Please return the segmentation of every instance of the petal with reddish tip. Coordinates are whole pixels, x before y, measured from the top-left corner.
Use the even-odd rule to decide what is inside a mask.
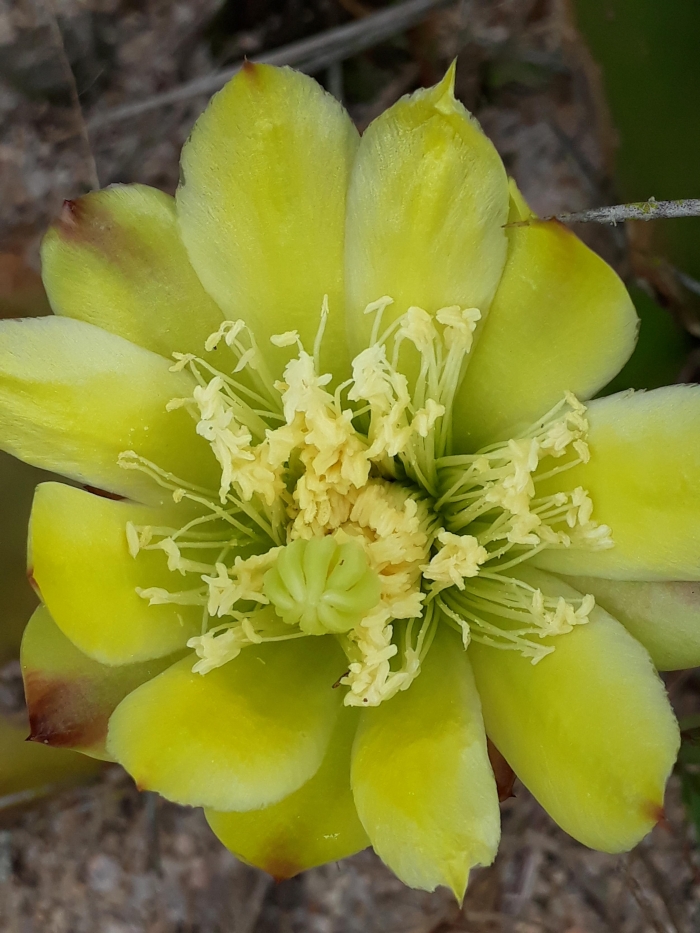
[[[191,397],[195,382],[186,372],[171,372],[168,360],[92,325],[59,316],[0,322],[0,447],[25,461],[100,488],[151,503],[162,501],[168,494],[141,471],[121,469],[117,458],[122,451],[132,450],[183,480],[216,488],[218,483],[216,464],[206,441],[196,435],[194,423],[186,410],[166,411],[166,404],[174,397]]]
[[[330,314],[322,348],[322,366],[340,374],[349,366],[345,336],[343,284],[343,238],[347,181],[359,136],[341,105],[311,78],[289,69],[249,63],[214,97],[192,131],[181,157],[182,181],[176,197],[183,238],[192,263],[204,285],[230,319],[243,318],[254,330],[262,350],[279,371],[291,353],[269,345],[269,336],[296,328],[310,353],[313,347],[324,296],[328,296]]]
[[[576,626],[571,632],[544,641],[556,649],[535,665],[516,651],[499,649],[473,641],[469,652],[482,704],[487,733],[519,777],[556,822],[574,838],[595,849],[615,853],[630,849],[655,825],[663,811],[664,788],[679,748],[679,731],[663,685],[646,651],[618,622],[597,606],[587,624]],[[560,579],[528,568],[518,570],[519,577],[549,596],[574,598],[580,595]],[[499,619],[486,617],[492,624],[501,624]]]
[[[700,582],[643,582],[610,580],[594,577],[571,576],[564,579],[579,592],[592,594],[598,604],[621,622],[625,627],[648,651],[657,669],[663,671],[687,669],[700,666]]]
[[[0,714],[0,811],[12,806],[23,804],[42,796],[74,784],[85,782],[98,775],[103,765],[84,756],[68,751],[27,742],[28,726],[20,717],[7,717]]]
[[[22,642],[21,661],[31,732],[30,737],[33,742],[80,751],[92,757],[109,760],[105,745],[109,718],[122,699],[140,685],[159,674],[177,660],[177,656],[144,663],[108,668],[82,654],[62,633],[44,607],[38,607],[28,624]]]
[[[464,896],[470,869],[477,864],[489,865],[496,854],[500,831],[497,787],[489,761],[479,700],[466,654],[458,637],[442,623],[419,675],[410,688],[378,706],[364,711],[353,751],[351,781],[358,813],[377,854],[405,884],[429,891],[442,884],[451,888],[459,900]]]
[[[593,506],[593,520],[610,526],[615,547],[596,551],[584,547],[542,551],[533,560],[539,567],[556,572],[626,580],[700,580],[700,386],[671,386],[647,392],[622,393],[588,403],[590,460],[537,485],[538,496],[581,486],[589,491]]]
[[[321,764],[336,721],[342,696],[332,686],[344,670],[345,658],[335,640],[328,635],[246,647],[236,659],[203,675],[191,672],[196,656],[189,656],[127,697],[113,714],[109,728],[108,749],[144,789],[155,790],[174,802],[223,810],[252,810],[274,803],[293,792],[315,774]]]
[[[211,828],[227,848],[244,861],[266,871],[278,880],[289,878],[309,868],[352,855],[370,844],[357,815],[350,786],[350,754],[358,719],[357,710],[343,709],[341,713],[323,762],[314,776],[297,790],[277,803],[256,811],[224,813],[208,809],[205,814]]]
[[[439,85],[403,98],[373,122],[362,137],[350,182],[346,236],[348,336],[354,354],[368,345],[374,317],[363,313],[367,305],[386,295],[395,300],[385,313],[385,324],[416,305],[433,314],[444,306],[478,307],[485,315],[498,285],[506,255],[506,237],[503,228],[508,216],[508,189],[506,173],[497,152],[476,121],[453,96],[454,66]]]
[[[454,442],[456,450],[476,450],[499,439],[506,439],[534,422],[560,401],[567,390],[582,398],[590,398],[620,370],[635,348],[638,326],[637,315],[626,288],[614,270],[558,221],[538,221],[535,217],[522,226],[507,227],[508,253],[503,275],[455,402]]]
[[[222,312],[204,289],[191,266],[179,234],[174,199],[161,191],[142,185],[115,185],[66,203],[59,219],[49,230],[42,243],[42,277],[54,312],[97,325],[138,345],[168,357],[173,351],[190,352],[202,355],[206,338],[219,327],[223,318]]]
[[[108,665],[128,664],[168,655],[184,646],[189,638],[200,632],[202,609],[196,606],[151,605],[137,594],[136,588],[162,587],[172,593],[194,587],[180,573],[168,571],[166,555],[161,551],[142,551],[132,558],[127,545],[126,526],[129,521],[136,526],[183,526],[189,516],[180,519],[177,506],[154,508],[108,499],[58,483],[43,483],[36,490],[30,525],[30,559],[33,579],[57,625],[79,650],[95,660]]]

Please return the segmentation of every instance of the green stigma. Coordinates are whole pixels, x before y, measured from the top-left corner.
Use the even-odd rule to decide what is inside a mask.
[[[307,635],[339,634],[351,631],[378,602],[380,597],[380,582],[377,574],[368,565],[366,554],[361,546],[352,542],[339,544],[330,536],[305,540],[296,540],[281,550],[275,564],[264,576],[263,591],[284,622],[289,625],[297,625]]]

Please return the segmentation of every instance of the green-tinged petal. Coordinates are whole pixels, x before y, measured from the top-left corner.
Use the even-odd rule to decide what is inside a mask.
[[[171,654],[201,630],[202,608],[195,605],[152,605],[137,594],[136,588],[160,587],[175,593],[195,586],[179,573],[168,571],[166,555],[161,551],[140,551],[135,559],[129,552],[126,529],[128,521],[135,526],[178,527],[187,519],[177,519],[177,507],[155,508],[112,500],[58,483],[43,483],[36,490],[30,526],[30,571],[43,600],[61,631],[85,654],[103,664],[129,664]]]
[[[296,329],[311,353],[324,297],[328,296],[330,315],[323,344],[322,363],[340,375],[348,365],[344,327],[343,244],[346,193],[349,170],[357,145],[357,133],[341,105],[309,77],[285,68],[248,64],[211,102],[199,120],[183,150],[181,162],[182,181],[176,197],[182,235],[194,267],[204,285],[230,319],[243,318],[254,330],[264,352],[279,365],[290,357],[290,351],[276,350],[267,342],[271,335]]]
[[[673,386],[647,392],[623,393],[588,403],[590,462],[576,467],[538,485],[538,494],[581,486],[589,491],[593,504],[593,520],[610,526],[615,546],[607,551],[578,548],[544,551],[533,560],[542,568],[573,575],[586,575],[625,580],[700,580],[700,386]]]
[[[21,459],[103,489],[147,502],[158,502],[168,495],[140,471],[119,468],[118,454],[130,449],[186,481],[218,487],[216,464],[206,441],[195,434],[193,420],[184,409],[166,412],[166,404],[171,398],[191,396],[195,382],[186,372],[170,372],[168,360],[92,325],[65,318],[49,317],[0,322],[0,446]]]
[[[206,338],[219,327],[223,318],[221,311],[204,289],[191,266],[179,233],[174,198],[145,185],[117,185],[65,203],[60,219],[46,233],[42,246],[42,276],[54,313],[92,323],[166,357],[174,351],[202,354]]]
[[[374,315],[362,315],[367,304],[386,295],[395,300],[385,313],[386,323],[416,305],[431,313],[447,306],[476,307],[486,312],[495,292],[506,256],[506,237],[503,229],[508,213],[508,188],[506,174],[498,154],[477,123],[453,95],[454,71],[452,67],[441,84],[405,97],[374,121],[363,135],[351,177],[346,235],[348,338],[355,353],[367,345]]]
[[[507,227],[509,250],[502,278],[455,404],[455,448],[475,450],[496,440],[505,439],[530,424],[555,405],[567,390],[582,398],[590,398],[620,370],[633,351],[637,334],[637,315],[626,288],[613,269],[559,222],[533,220],[528,225]]]
[[[370,844],[357,815],[350,786],[350,753],[358,722],[357,710],[342,710],[322,764],[316,774],[299,789],[277,803],[260,810],[224,813],[212,810],[206,812],[207,820],[217,836],[237,857],[268,872],[279,880],[291,877],[306,869],[351,855]]]
[[[342,697],[332,686],[344,670],[345,659],[333,637],[311,637],[281,643],[249,646],[233,661],[204,675],[191,672],[196,656],[189,656],[152,681],[137,689],[121,703],[110,720],[108,749],[143,788],[156,791],[175,802],[227,811],[256,809],[274,803],[296,790],[319,770],[335,723]]]
[[[20,717],[7,717],[0,714],[0,810],[15,805],[23,804],[72,784],[84,782],[96,776],[101,769],[101,764],[86,757],[72,752],[27,742],[28,726]]]
[[[31,731],[30,737],[33,742],[80,751],[93,757],[109,760],[105,745],[109,718],[119,703],[138,686],[159,674],[173,663],[176,657],[117,667],[106,667],[82,654],[62,633],[45,607],[38,607],[28,624],[22,641],[21,660]]]
[[[443,625],[434,641],[419,677],[409,689],[374,709],[364,711],[354,747],[351,780],[358,813],[377,854],[407,885],[431,891],[438,885],[448,885],[460,900],[464,895],[470,869],[477,864],[490,864],[496,853],[500,830],[496,782],[489,762],[479,700],[467,657],[457,636]]]
[[[590,847],[609,852],[627,851],[639,841],[663,815],[664,787],[679,748],[679,732],[665,690],[647,652],[621,625],[601,608],[595,607],[587,624],[576,626],[571,632],[544,641],[556,649],[536,665],[516,651],[502,650],[473,641],[469,651],[482,704],[487,733],[524,783],[563,830]],[[577,597],[578,593],[559,579],[527,568],[517,574],[549,596]]]
[[[700,584],[692,582],[637,582],[610,580],[594,577],[572,577],[565,578],[579,592],[592,594],[598,604],[620,621],[631,634],[646,648],[658,670],[666,671],[686,669],[700,666]]]

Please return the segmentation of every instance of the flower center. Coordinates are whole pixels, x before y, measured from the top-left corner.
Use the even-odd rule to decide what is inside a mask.
[[[287,625],[296,626],[308,635],[341,634],[352,630],[380,600],[381,586],[377,573],[370,568],[363,547],[351,541],[340,544],[331,536],[307,539],[300,539],[292,542],[282,550],[275,564],[264,576],[263,593],[274,607],[277,613]]]
[[[186,407],[219,463],[222,478],[218,492],[190,485],[128,450],[119,457],[121,466],[146,472],[192,512],[181,528],[127,527],[127,543],[134,558],[142,550],[163,550],[170,568],[196,583],[176,593],[153,587],[138,592],[151,602],[202,606],[202,633],[188,642],[199,658],[193,669],[203,674],[231,660],[248,644],[324,635],[338,638],[348,658],[346,705],[376,705],[409,686],[418,674],[439,623],[459,630],[466,648],[471,638],[500,649],[517,650],[537,663],[555,648],[541,640],[588,621],[594,598],[550,599],[517,577],[517,566],[547,547],[612,547],[609,529],[592,521],[592,501],[582,487],[552,495],[538,493],[545,481],[588,459],[586,408],[571,394],[523,434],[470,455],[451,454],[452,405],[466,368],[480,311],[448,307],[432,315],[415,306],[382,331],[382,317],[392,300],[385,296],[367,307],[375,319],[369,346],[353,360],[352,378],[330,391],[331,376],[317,371],[328,307],[325,299],[313,354],[308,353],[294,331],[272,337],[274,345],[295,349],[280,382],[270,376],[251,332],[241,321],[224,323],[204,346],[210,352],[223,341],[234,355],[231,375],[220,372],[198,356],[177,354],[174,369],[189,369],[197,383],[190,398],[171,400],[169,409]]]

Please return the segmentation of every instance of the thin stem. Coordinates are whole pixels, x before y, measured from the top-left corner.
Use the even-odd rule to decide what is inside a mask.
[[[544,221],[557,220],[563,223],[596,223],[614,225],[627,220],[636,220],[647,221],[657,219],[670,219],[686,217],[700,217],[700,200],[691,198],[665,201],[658,201],[652,197],[645,201],[609,206],[599,207],[577,212],[559,214],[541,218]],[[539,217],[526,220],[518,221],[505,225],[509,227],[526,226],[539,221]]]

